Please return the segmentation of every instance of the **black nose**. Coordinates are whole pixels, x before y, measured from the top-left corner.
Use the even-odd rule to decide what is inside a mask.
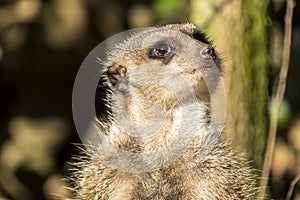
[[[206,60],[209,60],[215,57],[215,53],[213,48],[211,47],[207,47],[209,48],[206,48],[202,50],[201,51],[200,53],[202,58]]]

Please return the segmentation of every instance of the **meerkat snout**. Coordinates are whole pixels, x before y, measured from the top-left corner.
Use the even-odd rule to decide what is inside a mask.
[[[214,59],[216,58],[215,51],[213,47],[209,46],[208,48],[205,48],[200,51],[200,54],[203,59],[207,60]]]

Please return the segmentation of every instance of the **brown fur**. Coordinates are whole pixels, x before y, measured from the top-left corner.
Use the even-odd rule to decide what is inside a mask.
[[[212,55],[210,60],[203,60],[200,55],[195,57],[200,50],[212,46],[198,29],[193,24],[173,24],[151,30],[133,36],[118,47],[104,63],[107,67],[106,79],[112,90],[112,94],[108,98],[112,101],[111,105],[113,109],[110,124],[98,125],[100,143],[92,145],[91,150],[86,152],[86,158],[73,164],[79,169],[74,174],[76,186],[74,190],[76,194],[75,199],[100,200],[111,200],[122,199],[133,200],[194,199],[212,200],[217,199],[253,199],[257,191],[255,183],[253,172],[248,166],[243,156],[235,152],[225,138],[222,128],[216,123],[212,123],[209,115],[210,111],[210,95],[206,86],[207,81],[216,88],[218,80],[210,70],[215,64],[220,70],[220,61],[217,54]],[[176,54],[167,60],[152,59],[148,57],[149,49],[160,40],[166,40],[176,46]],[[176,77],[178,74],[187,81],[187,85],[180,79]],[[113,161],[122,163],[113,166]],[[145,134],[150,137],[143,137],[138,134]],[[193,132],[197,133],[192,137],[188,137]],[[196,47],[195,53],[192,47]],[[124,150],[125,154],[118,150]],[[167,77],[176,74],[174,77]]]

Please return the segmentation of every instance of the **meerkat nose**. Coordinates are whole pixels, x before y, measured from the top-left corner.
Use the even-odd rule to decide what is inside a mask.
[[[209,60],[213,58],[214,53],[214,49],[211,47],[207,47],[209,48],[205,48],[200,51],[200,53],[201,57],[205,60]]]

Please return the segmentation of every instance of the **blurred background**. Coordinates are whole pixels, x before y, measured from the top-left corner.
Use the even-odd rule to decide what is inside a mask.
[[[61,178],[69,175],[67,162],[79,152],[73,143],[80,143],[72,119],[72,89],[76,74],[85,57],[94,47],[110,36],[132,28],[166,24],[172,22],[184,22],[191,21],[203,27],[215,43],[224,61],[224,79],[227,96],[227,126],[231,132],[229,136],[237,147],[248,153],[253,165],[258,170],[262,169],[268,127],[269,113],[271,109],[272,94],[276,88],[277,76],[281,65],[285,8],[285,1],[281,0],[204,0],[112,0],[108,1],[100,0],[0,0],[0,200],[48,200],[57,199],[59,195],[72,197],[66,187],[72,186]],[[294,9],[291,60],[285,97],[280,113],[278,124],[278,131],[271,170],[271,177],[268,189],[271,199],[285,199],[290,183],[300,172],[300,59],[300,14],[299,6]],[[293,199],[300,200],[300,182],[295,187]]]

